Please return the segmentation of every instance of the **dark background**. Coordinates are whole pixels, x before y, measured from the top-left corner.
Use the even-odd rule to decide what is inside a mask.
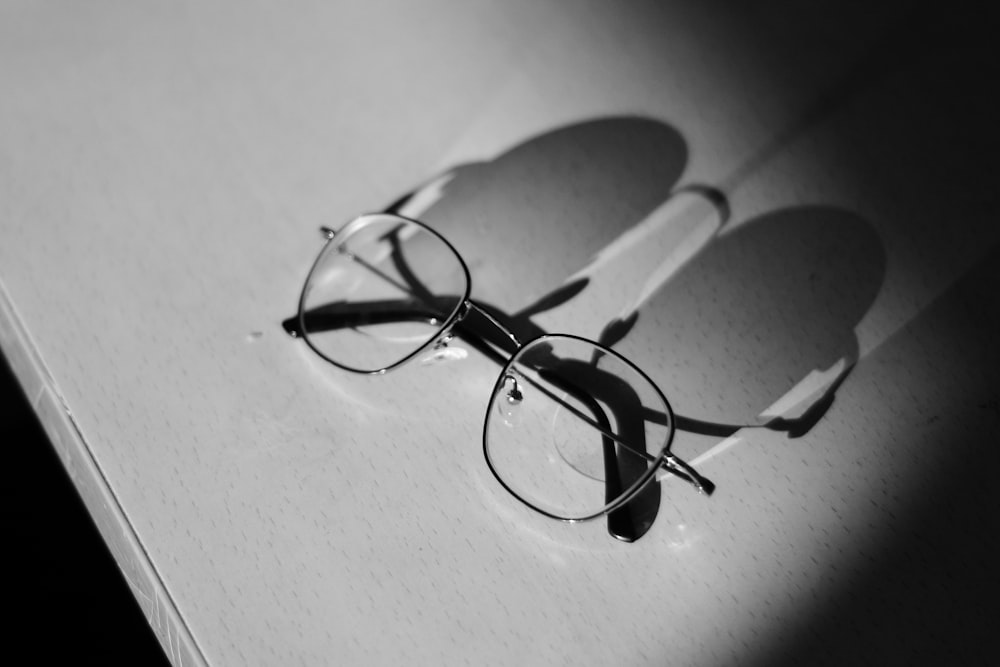
[[[0,355],[0,418],[3,425],[7,479],[3,486],[4,568],[10,583],[5,605],[10,615],[5,634],[10,651],[16,646],[31,652],[31,664],[166,665],[170,664],[71,482],[6,361]]]

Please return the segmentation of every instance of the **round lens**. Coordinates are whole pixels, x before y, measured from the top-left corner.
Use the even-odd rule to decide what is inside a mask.
[[[663,395],[643,373],[618,354],[589,341],[571,336],[555,335],[542,337],[523,347],[506,366],[494,388],[485,425],[484,444],[487,461],[500,482],[513,494],[534,509],[560,519],[583,520],[608,512],[633,497],[652,477],[669,447],[674,428],[672,412]]]
[[[309,275],[300,300],[300,330],[312,348],[328,360],[346,369],[362,372],[379,372],[401,363],[434,341],[451,322],[468,296],[469,280],[467,269],[453,248],[440,236],[422,224],[390,214],[375,214],[360,217],[338,232],[326,245]]]

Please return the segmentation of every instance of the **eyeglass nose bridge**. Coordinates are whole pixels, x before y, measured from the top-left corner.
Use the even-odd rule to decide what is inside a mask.
[[[456,321],[456,323],[474,311],[486,320],[512,344],[515,351],[519,350],[524,346],[515,333],[495,316],[483,307],[476,304],[470,300],[466,300],[460,310],[460,314]]]

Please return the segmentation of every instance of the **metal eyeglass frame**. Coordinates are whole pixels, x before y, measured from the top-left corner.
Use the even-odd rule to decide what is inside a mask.
[[[595,341],[575,335],[545,333],[522,343],[518,336],[486,309],[476,304],[471,298],[472,279],[467,264],[455,247],[440,233],[418,220],[387,212],[361,215],[337,230],[327,227],[320,228],[326,242],[311,267],[300,294],[297,317],[297,331],[287,327],[291,335],[301,337],[313,351],[326,361],[343,370],[354,373],[372,376],[382,375],[411,361],[428,350],[446,347],[455,335],[454,329],[472,313],[476,313],[493,326],[514,348],[503,368],[496,382],[488,404],[483,429],[483,452],[491,472],[504,489],[528,507],[548,517],[567,522],[585,521],[606,515],[628,503],[653,479],[658,470],[663,469],[689,482],[700,494],[709,495],[714,491],[714,484],[699,474],[688,464],[670,452],[675,427],[673,413],[669,402],[654,381],[634,364],[613,350]],[[392,218],[402,224],[415,225],[444,244],[459,262],[465,277],[464,292],[449,316],[442,320],[429,318],[441,331],[399,360],[387,366],[373,370],[355,368],[328,357],[306,334],[306,299],[313,274],[325,257],[330,243],[382,218]],[[514,385],[507,395],[513,401],[520,400],[518,377],[549,397],[612,441],[651,464],[616,500],[593,514],[575,517],[560,516],[536,505],[522,496],[506,482],[496,469],[489,453],[488,436],[493,398],[512,380]],[[513,373],[511,369],[522,349],[546,339],[570,339],[586,343],[602,354],[615,358],[633,370],[655,390],[668,412],[654,420],[667,425],[668,435],[660,453],[655,456],[636,448],[567,402],[525,376]],[[377,272],[372,266],[365,267]]]

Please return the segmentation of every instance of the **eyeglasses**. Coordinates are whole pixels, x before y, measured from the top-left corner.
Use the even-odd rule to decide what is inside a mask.
[[[487,465],[501,485],[526,506],[549,517],[572,522],[621,513],[630,502],[655,491],[654,512],[659,502],[659,488],[652,482],[670,474],[688,482],[700,493],[710,495],[715,486],[669,450],[676,430],[671,404],[648,376],[617,352],[595,341],[568,334],[541,334],[523,344],[506,324],[500,311],[470,299],[471,279],[467,263],[443,236],[422,222],[391,213],[361,215],[338,230],[322,228],[327,241],[310,270],[301,293],[297,318],[289,329],[322,358],[347,372],[382,375],[429,352],[442,355],[455,335],[489,341],[489,349],[500,350],[502,367],[490,396],[483,427],[483,447]],[[611,531],[627,542],[648,530],[648,525]]]

